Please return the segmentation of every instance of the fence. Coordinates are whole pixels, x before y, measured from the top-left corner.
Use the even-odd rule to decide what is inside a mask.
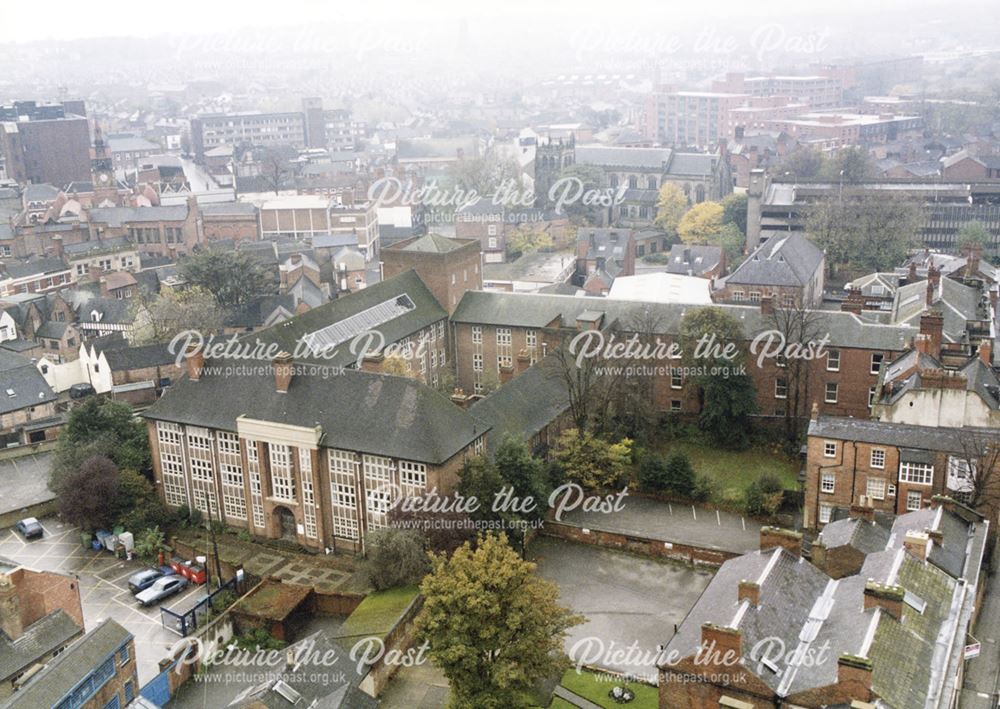
[[[163,627],[184,637],[192,633],[201,625],[205,623],[212,612],[212,601],[220,594],[227,591],[239,594],[237,577],[233,577],[219,588],[200,600],[190,609],[180,613],[161,606],[161,622]],[[240,585],[246,584],[245,579]]]

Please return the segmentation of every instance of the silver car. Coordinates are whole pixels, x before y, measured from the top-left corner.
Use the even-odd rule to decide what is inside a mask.
[[[163,600],[179,592],[187,586],[188,580],[182,576],[176,575],[168,575],[160,578],[155,581],[147,588],[136,594],[136,600],[144,607]]]

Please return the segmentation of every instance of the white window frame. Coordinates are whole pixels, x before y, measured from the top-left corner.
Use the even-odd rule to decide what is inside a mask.
[[[866,495],[871,499],[878,500],[880,501],[885,499],[887,490],[887,483],[886,479],[878,477],[868,477],[866,484]]]
[[[823,494],[834,494],[836,487],[836,476],[833,472],[821,473],[821,478],[820,489]]]
[[[837,454],[837,448],[838,444],[834,441],[824,441],[824,457],[829,458],[835,458]]]
[[[908,490],[906,497],[906,511],[916,511],[922,509],[923,496],[921,491],[917,490]]]
[[[830,350],[827,352],[826,367],[826,371],[835,372],[840,372],[841,350]]]
[[[905,483],[915,485],[932,486],[934,477],[934,466],[929,464],[908,462],[901,462],[899,468],[899,481]]]
[[[831,404],[837,404],[839,396],[839,383],[835,382],[826,382],[824,388],[824,403]],[[833,392],[832,399],[830,388],[833,387]]]
[[[775,378],[774,394],[774,398],[783,400],[788,398],[788,383],[786,378]]]
[[[882,448],[873,448],[870,452],[870,467],[874,469],[884,470],[886,461],[886,450]]]
[[[872,353],[870,359],[870,374],[876,375],[879,373],[882,364],[884,360],[884,353]],[[878,364],[876,364],[876,358],[878,358]]]
[[[828,523],[831,521],[834,507],[830,504],[826,503],[820,503],[818,509],[818,522],[822,524]]]

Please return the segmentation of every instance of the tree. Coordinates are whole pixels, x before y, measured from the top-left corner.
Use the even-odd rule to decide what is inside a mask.
[[[677,452],[670,455],[666,462],[666,472],[667,488],[676,494],[686,497],[691,497],[695,492],[697,480],[695,472],[689,458],[682,452]]]
[[[863,192],[859,194],[841,192],[836,196],[829,196],[816,203],[812,208],[806,224],[806,234],[825,250],[829,270],[834,274],[838,267],[847,267],[865,273],[891,269],[904,260],[916,240],[916,235],[922,221],[922,210],[919,205],[904,198]]]
[[[166,527],[175,519],[162,502],[153,485],[147,477],[131,468],[121,468],[119,472],[119,485],[115,498],[109,502],[112,509],[112,517],[115,523],[129,530],[138,530],[153,527]]]
[[[180,291],[167,291],[151,297],[144,295],[137,298],[132,311],[135,324],[135,332],[131,339],[134,344],[168,341],[179,333],[188,330],[197,330],[206,336],[221,330],[224,322],[224,314],[213,294],[196,287]]]
[[[719,203],[708,201],[694,205],[683,217],[677,227],[678,234],[683,242],[689,244],[707,244],[721,231],[723,224],[724,209]]]
[[[288,160],[277,151],[261,147],[258,151],[260,170],[260,177],[271,191],[277,196],[285,185],[291,173]]]
[[[670,182],[666,182],[660,187],[655,225],[665,230],[669,235],[677,234],[678,226],[689,206],[688,198],[680,187]]]
[[[583,618],[558,605],[558,586],[535,575],[535,564],[521,560],[507,543],[506,536],[489,535],[481,538],[475,549],[469,544],[462,545],[450,559],[443,555],[434,556],[432,572],[421,583],[424,605],[416,620],[418,636],[429,645],[429,656],[450,681],[452,709],[514,709],[528,706],[526,696],[537,680],[560,675],[570,665],[562,647],[567,629],[582,622]]]
[[[562,169],[553,184],[557,192],[555,196],[558,200],[562,194],[561,188],[565,187],[567,196],[574,196],[579,189],[581,194],[596,194],[606,190],[603,183],[604,175],[600,168],[592,165],[574,164]],[[563,210],[574,224],[596,225],[601,222],[602,215],[607,211],[607,207],[597,203],[592,199],[588,204],[581,198],[570,201],[563,205]],[[550,199],[551,189],[550,193],[537,195],[540,204],[552,206],[554,201]]]
[[[135,539],[134,550],[140,559],[148,563],[155,561],[159,552],[163,549],[165,541],[165,536],[158,526],[145,529],[136,535]]]
[[[550,234],[539,227],[528,224],[521,224],[507,238],[506,244],[507,258],[515,259],[525,254],[532,253],[539,250],[552,248],[554,242]]]
[[[824,168],[826,160],[818,150],[806,147],[800,147],[788,154],[776,169],[775,174],[786,178],[803,179],[814,179],[819,178]]]
[[[522,500],[533,499],[538,503],[535,510],[524,515],[529,521],[542,518],[544,507],[542,502],[549,494],[545,470],[542,461],[532,456],[527,444],[508,433],[503,436],[494,453],[494,463],[504,483],[513,489],[513,495]]]
[[[250,252],[242,251],[228,251],[211,248],[193,253],[183,258],[179,265],[179,273],[188,284],[211,293],[222,308],[234,308],[242,306],[261,296],[273,295],[276,291],[276,285],[273,278]]]
[[[143,422],[135,418],[133,408],[127,404],[98,397],[91,397],[71,410],[65,426],[61,429],[56,446],[53,472],[57,473],[78,468],[87,459],[96,456],[107,457],[118,467],[145,472],[152,468],[147,429]]]
[[[514,159],[499,155],[495,151],[491,151],[480,157],[466,157],[455,162],[451,168],[451,176],[457,186],[466,191],[474,190],[481,197],[489,197],[506,182],[521,183],[521,172],[518,163]]]
[[[719,232],[709,239],[710,244],[721,248],[726,255],[727,263],[732,264],[737,264],[742,261],[744,245],[746,240],[745,233],[741,232],[736,224],[732,223],[727,223],[722,226]]]
[[[566,429],[559,437],[552,453],[553,461],[561,467],[568,479],[586,488],[610,488],[616,486],[623,480],[628,466],[631,462],[632,441],[626,437],[615,443],[610,443],[587,432],[582,432],[575,429]]]
[[[981,222],[975,221],[971,221],[962,225],[958,231],[957,236],[957,244],[960,250],[965,251],[976,247],[985,250],[991,247],[991,237],[987,229]]]
[[[1000,507],[1000,435],[992,430],[979,430],[963,429],[957,433],[958,449],[953,462],[949,462],[949,480],[955,479],[957,490],[947,492],[961,502],[983,514],[990,520],[996,520]],[[991,536],[996,533],[991,531]]]
[[[699,427],[710,435],[715,444],[725,447],[739,449],[748,447],[752,416],[756,411],[756,394],[751,380],[746,371],[746,345],[744,328],[738,320],[716,307],[704,307],[689,311],[682,321],[680,331],[683,366],[694,373],[690,380],[698,389],[700,408]]]
[[[420,496],[412,496],[405,499],[413,505],[405,507],[401,504],[394,505],[386,515],[389,527],[415,530],[420,532],[423,538],[424,548],[434,552],[450,554],[464,543],[475,539],[475,532],[470,515],[457,509],[461,500],[457,495],[439,496],[428,493]]]
[[[114,520],[112,506],[107,503],[117,497],[119,482],[119,469],[108,457],[94,455],[84,461],[78,468],[67,471],[53,480],[50,486],[56,497],[60,516],[70,524],[85,530],[90,530],[109,527]]]
[[[821,169],[821,177],[832,182],[840,182],[849,184],[861,182],[876,175],[876,167],[870,155],[866,149],[857,146],[844,149],[831,158],[826,160]]]
[[[417,583],[424,575],[429,567],[428,560],[421,535],[416,530],[393,528],[375,530],[369,537],[365,570],[370,582],[377,591]]]
[[[747,216],[748,198],[745,193],[731,193],[721,200],[720,204],[722,205],[724,211],[722,220],[724,225],[729,224],[735,225],[741,235],[746,236],[747,226]]]
[[[384,357],[382,364],[381,371],[386,374],[404,377],[415,377],[415,372],[411,369],[409,361],[400,354],[391,354]]]
[[[808,308],[804,303],[795,302],[790,304],[783,302],[774,304],[772,313],[767,317],[769,327],[779,335],[786,348],[802,351],[811,343],[816,342],[823,334],[822,317],[819,312]],[[801,435],[800,423],[810,412],[811,401],[809,393],[809,373],[810,363],[800,356],[784,359],[784,367],[779,376],[785,380],[786,396],[784,412],[784,425],[786,442],[791,446],[798,442]]]

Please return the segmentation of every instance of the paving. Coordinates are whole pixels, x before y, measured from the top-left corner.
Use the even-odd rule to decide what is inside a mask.
[[[607,513],[575,510],[563,514],[562,521],[579,527],[626,534],[639,537],[698,546],[705,548],[741,553],[759,549],[760,524],[752,519],[711,508],[658,501],[641,497],[626,497],[623,501],[621,510]]]
[[[658,645],[665,645],[712,578],[711,571],[554,538],[542,537],[531,543],[528,556],[538,564],[537,573],[560,586],[560,603],[586,618],[585,622],[569,630],[565,647],[572,660],[645,678],[656,678],[652,662]]]
[[[82,548],[79,530],[52,518],[40,519],[45,532],[43,538],[26,542],[11,529],[0,530],[0,555],[35,570],[60,572],[78,577],[86,631],[91,630],[106,618],[113,618],[134,635],[140,685],[150,681],[158,672],[157,662],[166,655],[169,647],[180,638],[177,634],[164,628],[161,623],[159,606],[140,608],[127,588],[127,577],[146,566],[137,560],[123,561],[108,552]],[[193,602],[193,598],[204,593],[202,587],[190,586],[179,594],[165,601],[163,605],[168,608],[185,607]]]
[[[401,667],[384,690],[380,698],[382,709],[438,709],[448,706],[449,698],[448,682],[439,668],[429,663]]]
[[[53,499],[54,495],[48,488],[50,462],[52,454],[47,451],[0,459],[0,514],[20,509]]]
[[[1000,578],[995,574],[986,579],[987,588],[976,626],[972,634],[981,644],[981,652],[979,656],[966,661],[964,683],[959,704],[960,709],[994,709],[1000,705]]]

